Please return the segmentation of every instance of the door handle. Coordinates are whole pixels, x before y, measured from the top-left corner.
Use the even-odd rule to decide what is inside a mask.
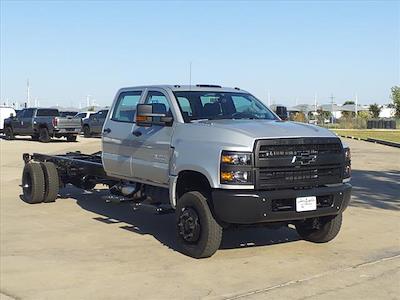
[[[109,128],[107,128],[103,130],[104,131],[102,132],[107,134],[111,132],[111,129]]]
[[[137,130],[135,131],[134,131],[131,133],[137,137],[141,136],[142,134],[142,132]]]

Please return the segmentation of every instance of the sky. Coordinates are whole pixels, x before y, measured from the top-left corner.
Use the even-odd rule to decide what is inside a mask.
[[[26,82],[29,77],[31,99],[37,98],[42,106],[76,106],[85,105],[87,94],[100,105],[110,105],[117,90],[122,87],[149,84],[189,84],[189,66],[192,62],[192,83],[217,84],[245,89],[267,103],[268,92],[272,102],[290,106],[299,103],[313,104],[315,93],[319,103],[328,103],[332,94],[336,103],[354,99],[356,93],[360,104],[390,103],[390,88],[400,83],[400,1],[288,1],[284,2],[194,1],[179,2],[153,1],[1,1],[0,74],[0,101],[23,102],[26,98]]]

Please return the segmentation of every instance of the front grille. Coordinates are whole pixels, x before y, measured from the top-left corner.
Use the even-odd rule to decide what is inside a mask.
[[[289,188],[299,186],[319,186],[323,184],[331,184],[339,182],[341,178],[342,169],[340,165],[333,166],[321,166],[310,168],[302,168],[293,170],[277,168],[260,169],[258,175],[260,187],[272,187],[276,188],[287,187]]]
[[[274,145],[273,147],[266,145],[261,145],[259,152],[259,159],[263,160],[264,159],[274,158],[279,157],[292,156],[297,154],[306,153],[313,155],[317,154],[321,154],[340,153],[341,151],[341,144],[312,144],[314,145],[306,144],[299,144],[297,145]]]
[[[263,140],[257,141],[255,151],[255,159],[256,185],[258,189],[309,188],[329,184],[340,183],[342,180],[344,157],[342,145],[338,138],[301,138],[299,139],[289,139]]]

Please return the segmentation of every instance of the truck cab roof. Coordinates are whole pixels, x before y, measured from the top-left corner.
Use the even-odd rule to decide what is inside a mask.
[[[120,90],[141,89],[160,89],[169,90],[173,92],[180,91],[202,91],[223,92],[247,93],[249,93],[248,92],[236,87],[232,88],[233,87],[224,87],[217,85],[206,84],[188,85],[170,85],[164,84],[166,85],[147,85],[137,86],[125,87]]]

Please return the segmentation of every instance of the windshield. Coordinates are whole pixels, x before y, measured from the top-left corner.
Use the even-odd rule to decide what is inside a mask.
[[[273,120],[277,119],[273,113],[262,103],[260,101],[250,94],[245,93],[223,92],[191,91],[183,91],[174,93],[180,107],[185,122],[189,122],[193,120],[206,119],[210,120],[225,119],[262,119]]]

